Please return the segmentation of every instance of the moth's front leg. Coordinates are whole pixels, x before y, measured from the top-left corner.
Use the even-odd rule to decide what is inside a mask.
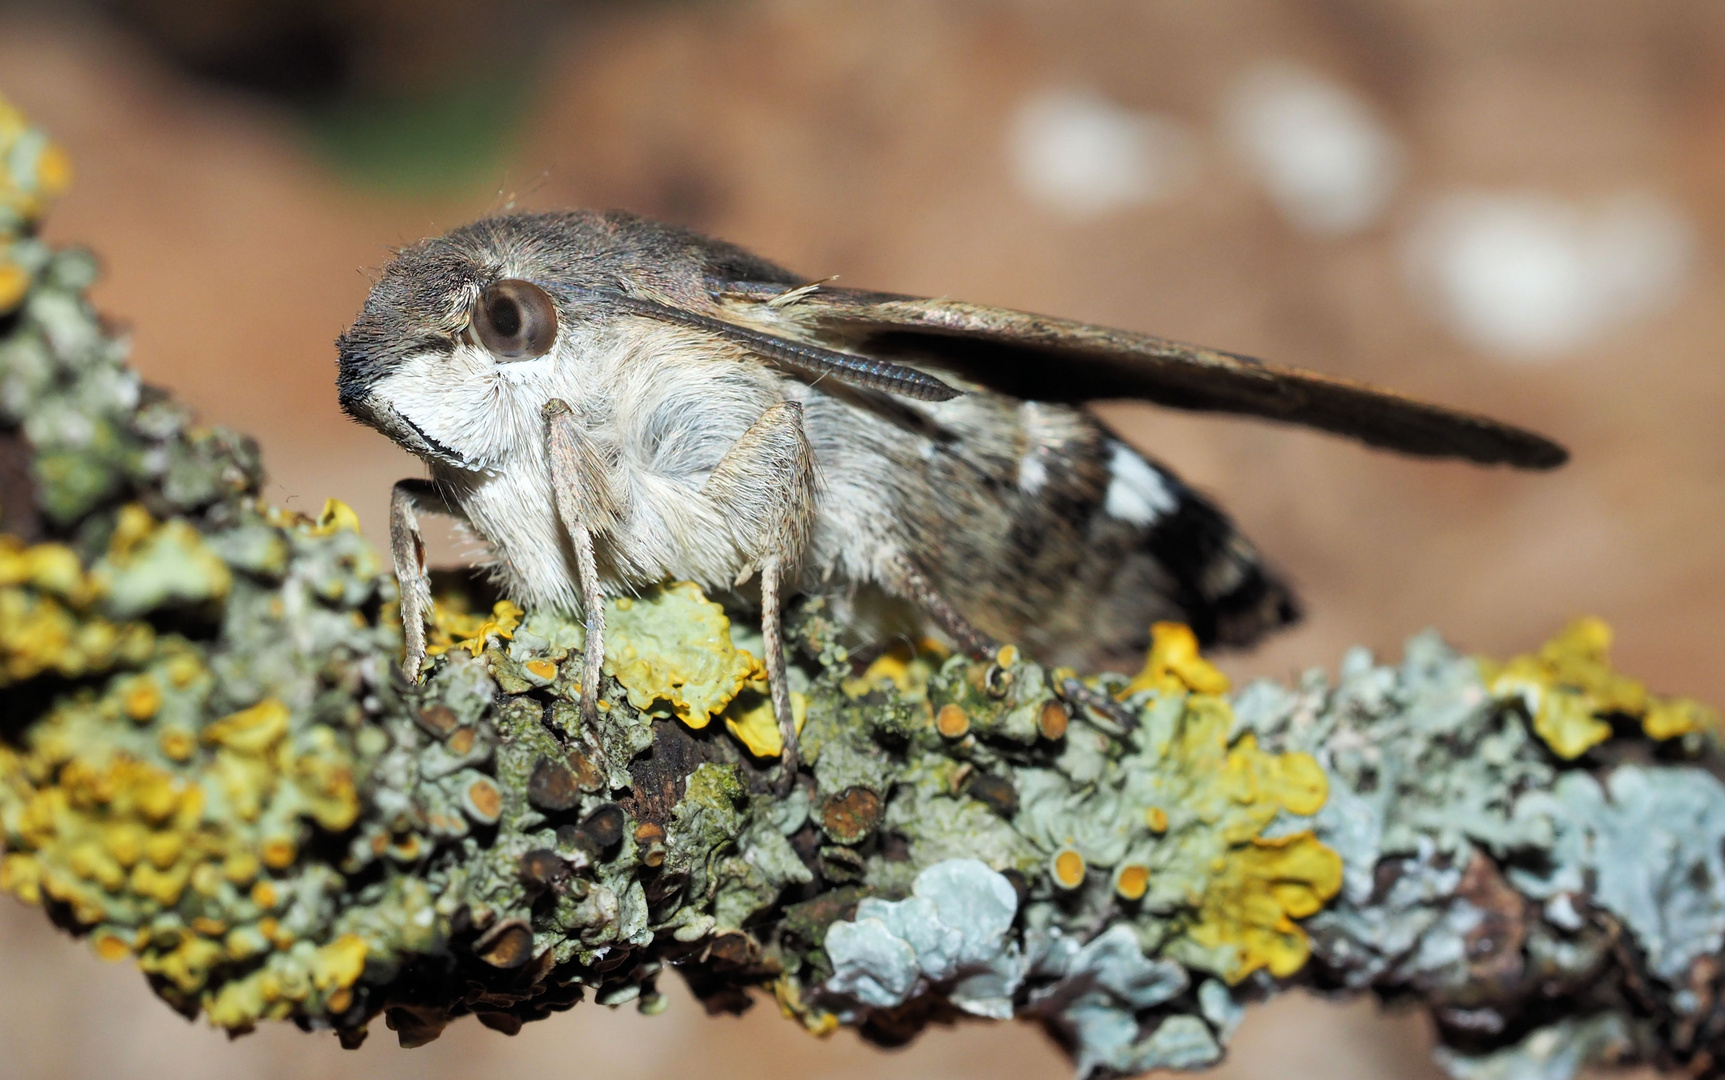
[[[762,622],[770,694],[782,741],[780,788],[788,791],[800,766],[797,734],[786,679],[781,613],[783,581],[802,554],[813,524],[816,481],[811,450],[802,426],[802,406],[789,400],[769,407],[727,451],[702,488],[723,513],[736,543],[748,561],[738,579],[739,586],[758,570],[761,574]]]
[[[401,668],[404,678],[411,684],[417,684],[426,654],[425,634],[426,622],[432,615],[432,602],[423,540],[418,521],[418,511],[450,513],[450,509],[431,482],[423,480],[401,480],[392,488],[390,522],[391,548],[400,597],[400,613],[404,632],[405,650]]]
[[[590,726],[597,724],[597,691],[602,671],[605,626],[604,599],[596,568],[595,538],[610,531],[618,521],[617,501],[610,483],[612,470],[565,402],[555,398],[544,406],[543,414],[547,422],[549,465],[558,515],[569,534],[576,558],[585,629],[584,663],[581,687],[581,708],[584,721]]]

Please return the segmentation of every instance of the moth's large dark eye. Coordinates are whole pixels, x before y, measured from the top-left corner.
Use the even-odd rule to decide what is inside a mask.
[[[499,359],[520,360],[542,356],[550,349],[556,335],[557,317],[555,306],[544,290],[525,280],[507,279],[493,284],[480,295],[473,316],[473,324],[480,343]]]

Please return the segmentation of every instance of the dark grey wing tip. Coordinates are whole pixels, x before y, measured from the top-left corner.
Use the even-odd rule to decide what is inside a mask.
[[[1392,440],[1386,448],[1430,456],[1458,458],[1480,465],[1499,465],[1527,471],[1549,471],[1562,466],[1570,459],[1569,451],[1559,443],[1535,432],[1476,414],[1458,413],[1440,406],[1430,406],[1430,410],[1443,424],[1428,449],[1421,450],[1406,444],[1397,445]],[[1376,440],[1364,436],[1369,443]]]
[[[1570,451],[1561,444],[1531,432],[1523,432],[1526,441],[1519,456],[1511,460],[1510,464],[1518,468],[1536,471],[1549,471],[1565,465],[1570,459]]]
[[[1445,423],[1436,431],[1416,425],[1400,429],[1392,424],[1368,428],[1328,425],[1303,419],[1307,425],[1354,438],[1374,447],[1417,457],[1458,460],[1481,466],[1499,466],[1528,471],[1550,471],[1562,466],[1570,459],[1569,451],[1561,445],[1536,433],[1484,418],[1442,410],[1438,417]]]

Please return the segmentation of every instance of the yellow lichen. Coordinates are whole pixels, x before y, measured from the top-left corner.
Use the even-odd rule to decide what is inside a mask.
[[[1719,730],[1719,716],[1715,710],[1693,699],[1681,698],[1670,699],[1652,698],[1642,720],[1643,731],[1652,739],[1662,740],[1694,733],[1711,733]]]
[[[250,755],[263,754],[287,735],[291,714],[286,705],[276,699],[271,698],[207,725],[201,736],[203,743]]]
[[[157,524],[147,509],[140,504],[134,503],[123,506],[117,513],[113,532],[110,537],[109,557],[120,560],[131,558],[156,530]]]
[[[1314,815],[1327,800],[1328,782],[1321,766],[1309,753],[1266,753],[1250,732],[1230,741],[1235,718],[1230,702],[1220,695],[1227,681],[1196,654],[1196,641],[1184,627],[1159,623],[1149,659],[1134,686],[1182,696],[1153,712],[1149,730],[1165,766],[1137,783],[1139,819],[1158,845],[1143,887],[1158,890],[1163,902],[1184,901],[1193,911],[1184,936],[1202,952],[1193,958],[1234,983],[1262,967],[1281,977],[1299,969],[1310,955],[1306,933],[1294,920],[1313,913],[1340,888],[1341,858],[1308,832],[1270,839],[1262,834],[1281,814]],[[1117,869],[1116,882],[1137,889],[1140,879]]]
[[[1141,899],[1147,891],[1151,872],[1147,866],[1137,863],[1125,863],[1118,868],[1115,875],[1114,886],[1117,896],[1129,902],[1135,902]]]
[[[349,932],[320,948],[312,962],[311,973],[313,984],[320,990],[326,991],[350,987],[358,980],[363,971],[368,949],[365,940]]]
[[[170,727],[163,729],[158,737],[158,745],[164,755],[174,762],[183,763],[190,760],[196,751],[196,739],[187,731],[181,728]]]
[[[770,697],[764,690],[735,699],[725,711],[726,728],[756,756],[766,758],[778,757],[783,752],[783,742]],[[800,735],[806,718],[807,698],[801,693],[792,691],[789,695],[795,728]]]
[[[1480,659],[1481,673],[1491,693],[1499,699],[1520,698],[1532,719],[1534,730],[1558,756],[1571,761],[1612,736],[1610,720],[1613,716],[1638,721],[1647,737],[1658,740],[1720,730],[1716,712],[1688,698],[1664,698],[1650,694],[1643,683],[1613,671],[1608,658],[1613,634],[1604,620],[1589,617],[1578,619],[1536,653],[1517,657],[1500,666]]]
[[[491,636],[510,641],[526,612],[509,600],[498,601],[488,614],[470,613],[459,606],[459,599],[443,599],[434,605],[433,627],[428,635],[427,655],[440,655],[452,648],[466,648],[474,658],[483,653]]]
[[[830,1035],[840,1027],[840,1021],[834,1013],[809,1005],[803,996],[800,982],[791,974],[782,974],[772,985],[773,994],[784,1018],[799,1020],[810,1034],[823,1038]]]
[[[90,942],[92,948],[100,958],[112,963],[127,959],[133,954],[129,938],[105,929],[101,929],[91,935]]]
[[[132,616],[167,603],[192,604],[225,598],[232,586],[232,574],[224,561],[209,548],[196,528],[179,517],[158,523],[141,504],[128,504],[120,509],[107,554],[91,569],[89,580],[111,613]]]
[[[1260,967],[1279,978],[1291,976],[1304,965],[1310,954],[1309,938],[1294,919],[1314,914],[1341,889],[1342,858],[1308,831],[1277,838],[1254,837],[1249,844],[1229,852],[1219,876],[1204,893],[1198,920],[1187,933],[1195,941],[1208,948],[1232,948],[1234,961],[1222,975],[1235,984]]]
[[[764,679],[764,669],[751,654],[732,645],[729,620],[720,606],[708,600],[694,583],[682,582],[649,589],[638,601],[626,597],[608,602],[604,671],[623,685],[633,707],[646,711],[663,702],[690,728],[703,728],[750,683]]]
[[[10,261],[5,253],[0,252],[0,266],[0,313],[5,313],[17,307],[27,293],[31,282],[31,277],[25,269]]]
[[[25,750],[0,749],[0,840],[8,851],[0,865],[0,887],[29,902],[55,901],[77,925],[91,928],[93,948],[110,960],[130,955],[176,1000],[203,1005],[227,1027],[243,1028],[266,1014],[236,1012],[241,997],[228,995],[219,1009],[206,989],[218,965],[271,952],[271,979],[298,979],[303,961],[277,966],[272,956],[295,945],[295,935],[263,913],[277,907],[299,865],[307,818],[336,833],[354,823],[360,808],[350,760],[327,728],[312,724],[290,740],[293,712],[274,697],[205,725],[198,738],[179,725],[150,729],[208,684],[203,664],[188,661],[189,644],[166,638],[141,673],[113,676],[97,693],[65,699],[30,730]],[[339,938],[316,954],[334,990],[356,979],[364,949]],[[182,760],[197,763],[192,771],[173,772]]]
[[[1176,765],[1175,773],[1197,789],[1145,809],[1147,819],[1153,819],[1157,811],[1166,822],[1168,805],[1218,821],[1229,843],[1243,843],[1258,835],[1282,810],[1301,815],[1314,814],[1327,799],[1327,780],[1318,762],[1306,753],[1268,754],[1259,749],[1255,736],[1248,733],[1231,746],[1228,742],[1234,712],[1226,699],[1209,695],[1194,695],[1186,700],[1183,714],[1164,751]]]
[[[125,714],[134,721],[143,723],[153,719],[161,707],[163,699],[162,691],[152,677],[145,675],[133,680],[124,694],[122,704]]]
[[[901,698],[911,701],[926,701],[929,681],[940,659],[944,658],[945,651],[932,641],[925,641],[914,647],[902,641],[872,661],[860,675],[844,680],[840,687],[849,698],[856,699],[876,689],[890,686],[896,690]]]
[[[1050,863],[1050,874],[1055,883],[1062,888],[1070,890],[1076,888],[1084,882],[1087,868],[1084,858],[1077,850],[1067,847],[1056,852]]]
[[[135,911],[142,900],[160,910],[176,905],[195,866],[223,849],[222,838],[202,821],[203,798],[197,788],[146,762],[116,753],[105,762],[71,761],[59,768],[59,785],[30,791],[20,813],[7,815],[8,846],[18,852],[8,860],[14,871],[7,886],[24,900],[36,882],[55,899],[67,904],[78,921],[92,925],[105,921],[116,903]],[[7,778],[19,794],[21,776]],[[22,859],[34,864],[27,871]]]
[[[55,542],[28,546],[12,536],[0,535],[0,687],[50,672],[73,678],[143,661],[155,647],[155,633],[146,622],[114,622],[92,610],[102,591],[99,582],[85,572],[72,550]]]
[[[322,537],[329,536],[344,530],[359,533],[360,525],[357,515],[346,503],[330,497],[325,503],[314,525],[310,530],[311,535]]]
[[[1241,780],[1235,799],[1244,802],[1277,804],[1291,813],[1306,816],[1317,813],[1327,799],[1328,781],[1316,759],[1306,753],[1266,754],[1259,751],[1255,735],[1245,734],[1228,754],[1228,772]]]
[[[1121,699],[1144,690],[1155,690],[1165,693],[1188,692],[1207,694],[1221,694],[1227,692],[1230,684],[1225,675],[1201,656],[1195,634],[1186,625],[1170,622],[1158,622],[1151,627],[1152,641],[1144,666],[1119,695]]]
[[[196,642],[152,629],[152,620],[199,625],[219,618],[237,583],[224,554],[249,575],[267,577],[307,569],[295,586],[310,586],[367,630],[376,556],[347,532],[358,528],[351,511],[332,501],[316,523],[240,499],[227,503],[222,542],[206,542],[203,515],[157,519],[140,503],[92,512],[76,523],[80,546],[106,539],[106,547],[88,567],[69,546],[0,536],[0,688],[49,673],[77,682],[47,688],[34,721],[0,749],[0,888],[28,902],[54,905],[56,919],[89,932],[90,947],[107,960],[134,958],[162,995],[188,1014],[201,1007],[230,1031],[245,1030],[262,1018],[318,1015],[349,1008],[370,949],[364,940],[305,917],[304,901],[328,887],[327,870],[300,856],[317,826],[339,835],[359,817],[351,719],[321,723],[279,651],[238,649],[212,665],[208,656],[227,642]],[[40,266],[79,268],[15,243],[70,178],[65,156],[0,100],[0,315],[25,299]],[[81,380],[77,408],[106,415],[120,369],[89,368],[112,350],[74,342],[75,357],[67,355],[55,329],[53,351]],[[112,457],[116,475],[136,475],[154,435],[120,443],[118,416],[99,420],[87,452]],[[195,428],[184,432],[192,463],[221,472],[219,482],[238,492],[236,465],[206,460],[199,447],[221,449],[213,433]],[[264,617],[288,618],[300,596],[286,587],[257,606]],[[46,492],[71,469],[64,456],[34,462]],[[234,692],[260,703],[207,724],[215,704]],[[253,968],[237,985],[214,986],[237,960]],[[262,514],[262,545],[249,548],[254,509]],[[58,296],[73,288],[70,276],[49,283]],[[298,559],[314,543],[329,558]],[[302,655],[326,645],[293,641]]]
[[[96,591],[89,581],[75,552],[63,544],[48,542],[27,547],[19,538],[0,534],[0,586],[29,585],[81,607],[95,597]]]
[[[349,933],[311,951],[293,948],[292,935],[278,926],[271,926],[276,950],[264,960],[261,968],[243,977],[226,981],[216,993],[204,995],[203,1004],[212,1022],[232,1030],[246,1030],[262,1019],[282,1019],[322,997],[323,1012],[344,1012],[353,1002],[351,988],[361,975],[369,948],[361,937]],[[242,944],[242,952],[250,947]]]

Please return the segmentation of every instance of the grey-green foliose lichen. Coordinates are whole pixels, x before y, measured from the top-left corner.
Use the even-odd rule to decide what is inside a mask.
[[[1709,1076],[1725,1058],[1725,789],[1710,770],[1712,717],[1693,703],[1661,700],[1608,669],[1603,626],[1584,622],[1539,653],[1498,668],[1417,637],[1398,667],[1350,653],[1337,677],[1229,689],[1180,627],[1162,626],[1144,672],[1088,680],[1121,707],[1103,715],[1011,647],[986,664],[929,651],[880,653],[850,639],[819,597],[802,602],[789,620],[806,767],[783,797],[750,619],[677,585],[615,603],[598,727],[578,723],[581,627],[550,612],[525,613],[464,583],[444,591],[436,657],[417,688],[396,678],[395,588],[344,506],[311,520],[261,504],[257,453],[243,437],[199,426],[165,394],[143,386],[84,299],[94,263],[33,236],[49,157],[0,109],[0,246],[0,515],[0,887],[46,907],[104,957],[135,960],[169,1004],[236,1032],[279,1018],[356,1043],[379,1017],[407,1046],[427,1042],[460,1015],[509,1032],[582,1000],[659,1010],[658,977],[674,967],[712,1010],[745,1008],[758,989],[816,1033],[847,1023],[886,1043],[908,1039],[929,1022],[1016,1017],[1046,1024],[1089,1077],[1217,1061],[1250,1002],[1296,983],[1424,1001],[1438,1019],[1443,1061],[1457,1076],[1568,1075],[1587,1061],[1643,1059]]]

